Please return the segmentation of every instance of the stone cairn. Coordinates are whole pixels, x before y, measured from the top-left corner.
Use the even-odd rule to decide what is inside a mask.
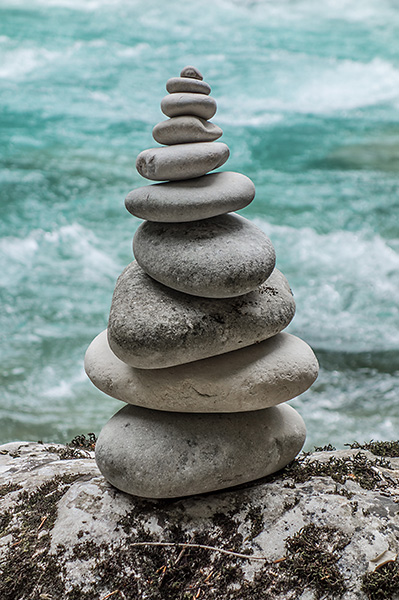
[[[112,300],[108,329],[96,337],[86,352],[85,367],[90,380],[104,393],[128,403],[104,425],[96,445],[96,461],[104,477],[119,490],[145,498],[170,498],[218,490],[258,479],[284,467],[300,452],[307,434],[301,416],[285,402],[307,390],[317,377],[318,363],[310,347],[298,338],[282,331],[294,317],[295,305],[287,280],[275,267],[275,251],[268,237],[249,221],[233,212],[247,206],[256,195],[252,181],[241,173],[227,171],[207,174],[225,163],[230,153],[226,144],[216,141],[223,131],[209,120],[216,113],[216,102],[210,95],[210,87],[195,67],[185,67],[179,76],[168,80],[161,108],[168,119],[155,125],[152,136],[161,146],[140,152],[136,164],[138,172],[147,179],[164,182],[134,189],[125,199],[127,210],[143,220],[133,239],[134,259],[119,276]]]

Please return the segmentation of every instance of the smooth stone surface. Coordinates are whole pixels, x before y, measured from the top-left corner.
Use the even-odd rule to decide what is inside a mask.
[[[158,410],[185,412],[203,412],[208,413],[249,411],[262,409],[282,403],[300,395],[310,387],[318,376],[318,362],[311,348],[301,339],[284,332],[262,342],[225,354],[165,369],[138,369],[125,364],[114,355],[108,346],[106,329],[93,340],[85,354],[85,370],[92,383],[103,392],[126,403]]]
[[[166,90],[170,93],[177,93],[181,92],[198,93],[209,95],[211,91],[211,88],[208,83],[198,79],[186,77],[173,77],[168,80],[166,84]]]
[[[175,117],[159,123],[154,127],[152,133],[153,137],[159,144],[170,145],[185,143],[210,142],[220,138],[223,133],[222,129],[213,123],[194,116],[187,115],[185,116]]]
[[[199,70],[195,67],[189,65],[182,69],[180,73],[180,77],[195,78],[193,79],[203,80],[203,77]]]
[[[120,490],[136,496],[148,498],[173,498],[218,490],[254,480],[279,470],[291,461],[300,451],[306,438],[306,428],[300,415],[289,405],[242,413],[212,414],[192,414],[155,411],[129,405],[117,412],[103,428],[96,443],[95,456],[100,471],[109,482]]]
[[[211,97],[203,94],[191,93],[185,92],[187,93],[175,93],[166,95],[161,102],[161,109],[164,114],[169,117],[174,117],[182,115],[194,115],[207,120],[211,118],[215,115],[217,108],[216,101]]]
[[[111,305],[108,329],[108,339],[111,349],[123,362],[139,368],[156,369],[186,363],[235,350],[253,344],[277,334],[289,324],[295,314],[295,303],[286,278],[276,268],[269,279],[256,290],[244,296],[226,299],[209,299],[183,294],[160,284],[144,273],[134,260],[118,278]]]
[[[223,171],[188,180],[148,185],[136,189],[130,192],[125,200],[125,206],[130,213],[140,218],[157,222],[186,222],[209,218],[221,214],[238,210],[250,204],[255,195],[255,187],[252,181],[244,175],[236,172]]]
[[[245,218],[235,213],[229,213],[208,219],[185,223],[158,223],[146,221],[137,229],[133,241],[133,252],[138,263],[147,274],[166,286],[185,293],[208,298],[226,298],[243,295],[255,289],[269,277],[275,266],[276,257],[274,248],[270,240],[262,230]]]
[[[207,143],[177,144],[172,146],[148,149],[141,152],[138,156],[136,162],[137,171],[144,177],[151,180],[161,181],[166,180],[181,180],[199,177],[223,165],[227,160],[229,156],[229,149],[226,144],[219,142],[205,142]]]

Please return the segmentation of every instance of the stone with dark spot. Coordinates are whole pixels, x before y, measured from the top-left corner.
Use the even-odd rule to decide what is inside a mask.
[[[133,261],[126,268],[118,279],[113,296],[109,319],[108,338],[111,349],[120,360],[135,367],[152,369],[167,367],[202,359],[248,346],[273,336],[283,330],[294,317],[295,303],[286,278],[276,268],[268,279],[254,291],[239,297],[223,299],[211,299],[193,296],[173,290],[153,280]]]
[[[180,73],[180,77],[195,78],[193,79],[203,80],[203,77],[199,70],[195,67],[189,65],[189,66],[184,67]]]

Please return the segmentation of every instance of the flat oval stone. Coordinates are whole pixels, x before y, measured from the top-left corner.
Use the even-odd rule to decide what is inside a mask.
[[[223,133],[222,129],[213,123],[194,116],[187,115],[185,116],[175,117],[159,123],[154,127],[152,133],[153,137],[159,144],[170,145],[185,143],[210,142],[219,138]]]
[[[166,84],[166,90],[170,93],[177,93],[181,92],[198,93],[209,95],[211,91],[211,88],[208,83],[198,79],[186,77],[173,77],[168,80]]]
[[[217,108],[216,101],[212,97],[202,94],[185,92],[187,93],[175,93],[166,95],[161,102],[161,109],[164,114],[169,117],[173,117],[183,115],[194,115],[207,120],[211,118],[215,115]]]
[[[204,142],[206,143],[181,144],[165,147],[153,148],[142,151],[138,156],[136,162],[137,171],[144,177],[151,180],[161,181],[166,180],[179,180],[199,177],[223,165],[227,160],[229,156],[229,149],[226,144],[219,142]]]
[[[150,498],[170,498],[199,494],[230,487],[258,479],[279,470],[291,462],[300,451],[305,441],[306,429],[303,420],[293,408],[287,405],[242,413],[210,414],[193,414],[156,411],[128,405],[116,413],[103,428],[96,443],[95,453],[97,465],[105,478],[114,486],[122,491],[136,496]]]
[[[161,369],[138,369],[121,362],[109,348],[106,329],[94,339],[85,354],[85,368],[88,376],[96,387],[106,394],[127,403],[148,408],[167,411],[212,413],[253,411],[280,404],[300,395],[310,387],[318,376],[318,362],[311,348],[301,339],[284,332],[258,343],[235,351],[182,365]]]
[[[125,206],[130,213],[139,218],[157,222],[186,222],[209,218],[221,214],[238,210],[250,204],[255,195],[255,187],[252,181],[244,175],[236,172],[223,171],[192,179],[147,185],[131,191],[125,199]]]
[[[295,314],[295,303],[286,278],[276,269],[268,279],[258,289],[243,296],[225,299],[209,299],[188,295],[171,289],[153,280],[133,260],[118,278],[112,301],[108,327],[108,340],[111,349],[120,360],[134,367],[156,369],[186,363],[235,350],[253,344],[277,334],[289,324]]]
[[[207,298],[228,298],[245,294],[255,289],[268,278],[274,269],[276,259],[274,247],[266,234],[247,219],[235,213],[230,213],[203,220],[187,223],[160,223],[145,221],[136,231],[133,241],[133,252],[138,263],[145,272],[159,282],[178,291]]]

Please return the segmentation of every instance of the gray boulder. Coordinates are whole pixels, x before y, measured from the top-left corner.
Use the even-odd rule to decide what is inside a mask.
[[[211,97],[203,94],[185,92],[181,93],[174,93],[166,95],[161,102],[161,109],[164,114],[169,117],[175,117],[183,115],[192,115],[200,117],[206,120],[210,119],[215,115],[217,108],[216,101]]]
[[[133,241],[133,252],[138,263],[147,274],[166,286],[185,293],[208,298],[228,298],[245,294],[255,289],[269,277],[274,269],[276,257],[272,243],[263,231],[239,214],[231,213],[188,223],[158,223],[146,221],[136,231]]]
[[[318,362],[311,348],[301,339],[283,332],[267,340],[235,351],[182,365],[161,369],[136,369],[119,360],[110,349],[107,340],[107,332],[103,331],[93,341],[86,352],[85,361],[86,373],[96,387],[106,394],[130,404],[159,410],[189,412],[238,412],[262,409],[285,402],[301,394],[311,386],[318,374]]]
[[[158,123],[153,129],[152,133],[153,137],[158,143],[166,145],[172,145],[186,143],[211,142],[221,137],[222,133],[222,129],[213,123],[195,116],[186,115],[172,118]]]
[[[277,334],[287,326],[294,316],[295,304],[287,280],[276,268],[264,284],[254,291],[239,297],[223,299],[210,299],[187,295],[164,286],[151,278],[133,260],[120,275],[115,288],[111,306],[108,328],[108,338],[111,350],[124,362],[138,368],[161,368],[194,361],[238,349],[253,344]]]
[[[125,203],[127,210],[137,217],[157,222],[186,222],[209,218],[221,214],[238,210],[248,205],[253,199],[255,195],[255,187],[252,181],[244,175],[236,172],[224,171],[193,179],[148,185],[132,190],[126,198]]]
[[[173,77],[168,80],[166,84],[166,90],[170,93],[188,92],[193,93],[199,93],[209,95],[211,91],[209,84],[204,81],[193,78],[185,77]]]

